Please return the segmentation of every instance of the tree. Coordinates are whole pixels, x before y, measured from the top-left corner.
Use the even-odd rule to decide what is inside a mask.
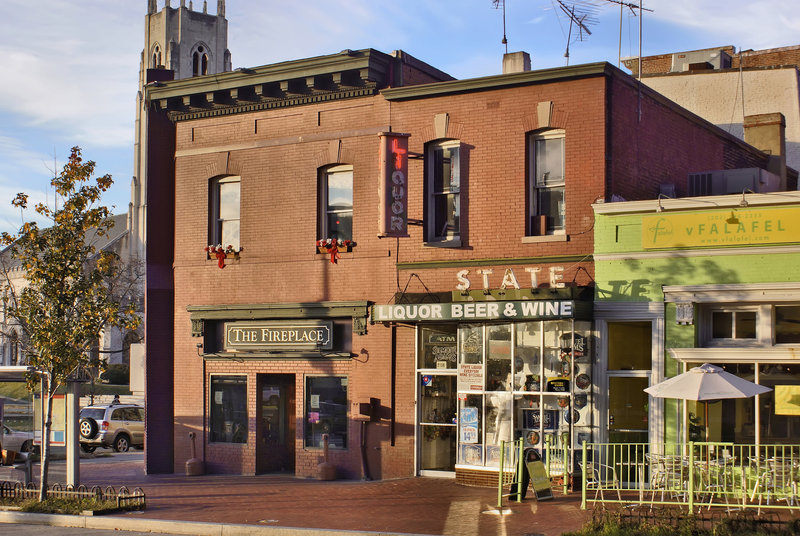
[[[135,300],[120,298],[126,294],[119,284],[131,284],[117,253],[97,248],[97,240],[106,235],[113,225],[112,216],[108,208],[99,204],[101,196],[112,184],[111,175],[93,178],[95,162],[82,160],[80,148],[74,147],[64,168],[51,182],[56,194],[56,207],[52,208],[42,203],[35,204],[34,211],[52,225],[42,228],[34,221],[24,222],[17,234],[2,233],[2,242],[25,273],[25,288],[15,289],[6,271],[8,293],[7,314],[18,322],[24,333],[26,358],[34,371],[27,381],[31,391],[37,381],[41,381],[44,407],[40,501],[46,498],[49,467],[53,398],[58,388],[79,375],[90,363],[89,352],[104,327],[109,325],[135,329],[141,319],[135,313]],[[28,207],[28,194],[19,193],[11,203],[22,210]]]

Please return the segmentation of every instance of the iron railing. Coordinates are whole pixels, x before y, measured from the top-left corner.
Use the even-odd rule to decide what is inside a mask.
[[[76,487],[56,484],[48,488],[48,497],[60,498],[89,499],[93,498],[102,501],[114,501],[118,509],[135,510],[144,510],[146,506],[146,497],[144,491],[140,488],[135,488],[131,491],[125,485],[117,489],[110,486],[103,488],[96,486],[88,488],[82,484]],[[0,481],[0,498],[8,498],[18,500],[30,499],[39,497],[39,489],[33,482],[27,485],[14,481]]]
[[[586,508],[589,503],[600,504],[679,505],[693,512],[700,508],[723,507],[729,509],[800,509],[800,445],[768,445],[690,442],[677,444],[652,444],[584,443],[579,466],[581,476],[582,508]]]

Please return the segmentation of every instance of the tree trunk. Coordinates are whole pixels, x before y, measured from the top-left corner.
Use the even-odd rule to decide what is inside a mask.
[[[50,441],[52,421],[52,417],[53,397],[56,391],[54,383],[49,374],[43,374],[42,379],[46,388],[41,391],[45,397],[44,401],[45,405],[44,412],[44,423],[42,433],[42,445],[41,450],[42,454],[40,472],[40,481],[39,502],[43,501],[47,498],[48,476],[50,457]]]

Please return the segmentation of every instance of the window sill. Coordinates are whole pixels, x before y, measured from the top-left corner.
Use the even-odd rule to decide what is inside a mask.
[[[534,243],[557,242],[565,242],[569,241],[569,235],[565,234],[555,234],[551,235],[531,236],[526,236],[522,237],[521,242],[524,243]]]
[[[463,245],[460,239],[453,239],[451,240],[447,240],[432,242],[424,242],[422,247],[441,248],[459,248]]]

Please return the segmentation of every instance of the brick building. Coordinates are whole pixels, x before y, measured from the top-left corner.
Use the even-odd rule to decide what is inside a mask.
[[[701,169],[765,168],[769,156],[678,106],[605,62],[458,81],[401,51],[386,54],[367,49],[146,86],[147,118],[147,471],[179,472],[191,454],[189,432],[198,433],[198,453],[207,471],[240,474],[285,471],[301,476],[317,476],[325,433],[330,441],[329,460],[342,478],[391,478],[422,474],[454,475],[465,483],[489,483],[496,477],[501,442],[523,436],[528,446],[572,447],[597,435],[599,423],[592,398],[603,395],[593,386],[593,202],[657,198],[665,186],[685,194],[688,173]]]
[[[727,46],[691,51],[685,51],[642,57],[642,82],[687,109],[772,155],[769,170],[786,180],[786,166],[800,170],[800,85],[797,80],[800,66],[800,45],[763,50],[740,50]],[[759,136],[757,129],[750,129],[746,116],[762,115],[758,122],[780,125],[779,139],[766,140]],[[626,58],[623,64],[636,75],[639,68],[638,58]],[[783,189],[797,189],[796,183],[790,176]],[[735,193],[735,189],[721,189],[710,193],[718,194]],[[707,195],[706,192],[691,192],[692,195]],[[757,187],[749,186],[749,190],[758,191]]]

